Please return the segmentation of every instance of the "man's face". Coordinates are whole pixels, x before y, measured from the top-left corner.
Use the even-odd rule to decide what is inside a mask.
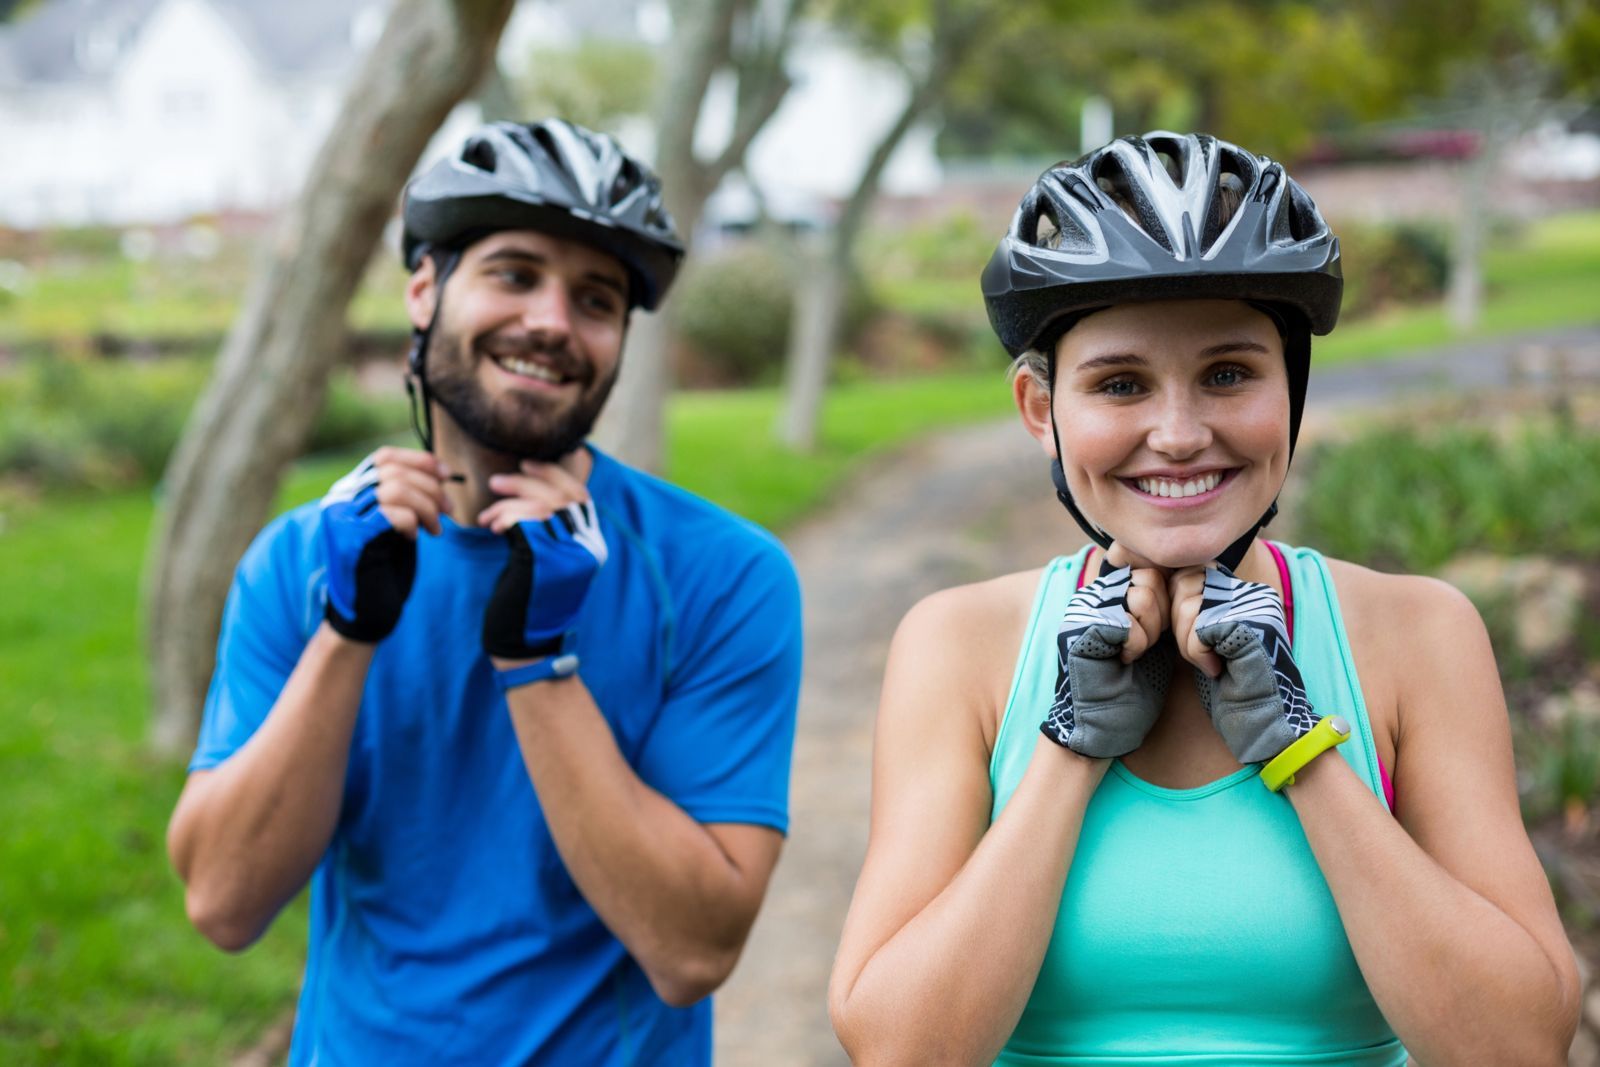
[[[439,308],[427,354],[427,384],[434,398],[466,433],[488,449],[551,463],[578,447],[589,433],[616,379],[627,316],[627,275],[617,259],[590,246],[535,231],[496,232],[470,245],[444,286],[441,303],[431,258],[426,258],[408,285],[407,300],[413,323],[424,327]]]

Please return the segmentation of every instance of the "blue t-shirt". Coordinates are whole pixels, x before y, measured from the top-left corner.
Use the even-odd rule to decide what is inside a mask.
[[[443,535],[420,537],[416,580],[397,629],[377,647],[354,732],[342,806],[334,838],[312,881],[310,945],[290,1064],[706,1064],[711,1056],[711,1004],[675,1010],[656,997],[642,971],[581,896],[554,847],[480,638],[484,608],[507,554],[503,537],[446,521]],[[792,565],[776,540],[750,523],[596,452],[589,486],[609,549],[576,625],[580,674],[638,776],[702,823],[737,822],[787,829],[787,794],[800,668],[800,594]],[[225,611],[217,661],[192,770],[214,767],[240,748],[260,726],[322,617],[326,592],[316,504],[290,511],[265,529],[241,561]]]

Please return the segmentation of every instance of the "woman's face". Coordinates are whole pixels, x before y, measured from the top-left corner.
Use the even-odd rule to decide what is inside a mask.
[[[1260,518],[1282,487],[1289,460],[1289,397],[1282,341],[1272,320],[1240,300],[1185,300],[1119,305],[1087,316],[1061,337],[1056,348],[1054,408],[1063,468],[1074,498],[1086,516],[1128,549],[1160,566],[1174,568],[1211,562]],[[1049,454],[1055,454],[1043,389],[1021,374],[1016,394],[1026,420]]]

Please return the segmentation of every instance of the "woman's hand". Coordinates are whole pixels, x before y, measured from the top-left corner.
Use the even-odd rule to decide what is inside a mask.
[[[1099,577],[1075,593],[1064,612],[1057,638],[1058,676],[1053,703],[1040,730],[1053,741],[1077,753],[1094,758],[1115,758],[1137,749],[1160,715],[1176,658],[1169,642],[1160,640],[1169,612],[1162,575],[1115,546],[1106,555]]]
[[[1239,579],[1228,569],[1218,565],[1207,568],[1190,568],[1172,575],[1171,593],[1174,628],[1180,653],[1195,666],[1199,695],[1216,728],[1241,764],[1271,760],[1314,726],[1317,721],[1293,656],[1281,596],[1269,586]]]

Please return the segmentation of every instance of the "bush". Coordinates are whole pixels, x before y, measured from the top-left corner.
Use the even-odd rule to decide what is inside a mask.
[[[1430,432],[1409,428],[1375,430],[1350,442],[1314,447],[1304,459],[1305,483],[1298,510],[1298,534],[1332,554],[1390,569],[1428,573],[1464,551],[1585,557],[1600,553],[1600,478],[1600,434],[1569,426],[1530,423],[1508,438],[1480,428],[1450,427]]]
[[[796,296],[805,262],[798,251],[773,239],[754,239],[690,262],[673,295],[681,337],[695,363],[714,384],[733,385],[776,381],[785,359]],[[859,276],[848,282],[840,330],[840,344],[852,344],[876,309],[869,288]]]
[[[51,357],[32,360],[0,379],[0,477],[20,478],[48,487],[110,488],[121,484],[153,483],[162,473],[210,369],[201,361],[169,360],[153,363],[75,360]],[[360,396],[348,380],[336,380],[309,443],[314,451],[368,441],[404,428],[405,414],[402,400],[376,401]]]
[[[1409,223],[1386,227],[1339,226],[1345,281],[1342,314],[1355,319],[1388,306],[1421,303],[1438,299],[1445,291],[1449,278],[1450,254],[1447,235],[1437,227]]]

